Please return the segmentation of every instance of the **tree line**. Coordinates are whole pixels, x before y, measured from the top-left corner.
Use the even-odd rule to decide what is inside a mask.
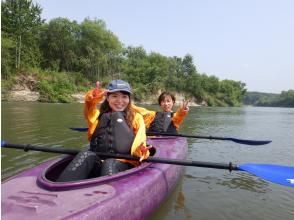
[[[246,93],[245,84],[239,81],[227,80],[219,80],[217,77],[199,73],[190,54],[183,57],[174,56],[170,57],[154,52],[147,53],[143,47],[125,46],[113,32],[107,29],[106,23],[102,20],[86,18],[80,23],[61,17],[52,19],[48,22],[41,18],[42,9],[40,5],[29,0],[8,0],[2,1],[1,10],[2,28],[1,33],[2,79],[8,81],[18,74],[32,68],[41,72],[42,76],[36,89],[43,91],[44,95],[52,94],[61,95],[55,91],[68,92],[75,90],[75,86],[70,84],[76,84],[88,82],[94,82],[98,80],[106,83],[110,80],[120,78],[128,81],[134,89],[135,100],[142,100],[161,90],[166,90],[182,92],[188,96],[196,98],[199,102],[204,101],[211,106],[240,106]],[[66,102],[66,99],[51,98],[46,100]],[[68,76],[71,80],[66,79]]]
[[[258,92],[247,92],[244,98],[244,104],[247,105],[259,106],[268,107],[294,107],[294,90],[289,90],[287,91],[282,91],[281,94],[262,93]]]

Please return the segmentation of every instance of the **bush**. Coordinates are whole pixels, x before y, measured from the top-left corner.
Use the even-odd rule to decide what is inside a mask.
[[[40,101],[51,102],[60,102],[65,103],[73,101],[73,100],[70,95],[71,94],[77,91],[77,89],[74,83],[68,78],[66,74],[62,74],[61,73],[57,74],[52,74],[51,76],[51,80],[41,80],[38,85],[38,90],[40,93]]]

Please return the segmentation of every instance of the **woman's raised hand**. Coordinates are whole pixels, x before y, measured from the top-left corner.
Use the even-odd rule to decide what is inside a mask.
[[[94,88],[92,95],[94,96],[92,97],[96,97],[100,95],[100,97],[102,92],[103,94],[101,95],[106,95],[107,91],[107,90],[101,88],[101,84],[100,81],[97,81],[96,84],[95,90]]]
[[[183,100],[183,102],[182,107],[184,111],[189,111],[189,106],[188,108],[189,100]]]

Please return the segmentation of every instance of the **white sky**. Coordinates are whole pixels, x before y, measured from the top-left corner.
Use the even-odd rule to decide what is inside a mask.
[[[81,22],[87,17],[91,19],[97,18],[105,21],[108,29],[114,33],[125,46],[142,46],[148,52],[154,51],[166,56],[174,56],[183,57],[188,53],[193,56],[195,65],[199,73],[205,73],[209,75],[214,75],[220,79],[230,79],[244,82],[248,91],[253,91],[279,93],[294,88],[294,1],[289,0],[155,0],[54,0],[33,0],[38,2],[43,9],[42,17],[48,21],[57,17],[62,17]]]

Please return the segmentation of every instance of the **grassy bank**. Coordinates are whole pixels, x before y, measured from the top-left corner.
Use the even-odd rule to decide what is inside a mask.
[[[82,92],[84,92],[93,87],[93,83],[83,77],[81,73],[76,73],[44,71],[37,69],[30,69],[28,70],[23,70],[16,74],[12,75],[6,79],[2,79],[1,83],[2,91],[2,100],[9,100],[8,96],[10,91],[24,90],[28,90],[39,93],[39,100],[37,100],[41,102],[60,103],[67,103],[75,101],[71,94]]]

